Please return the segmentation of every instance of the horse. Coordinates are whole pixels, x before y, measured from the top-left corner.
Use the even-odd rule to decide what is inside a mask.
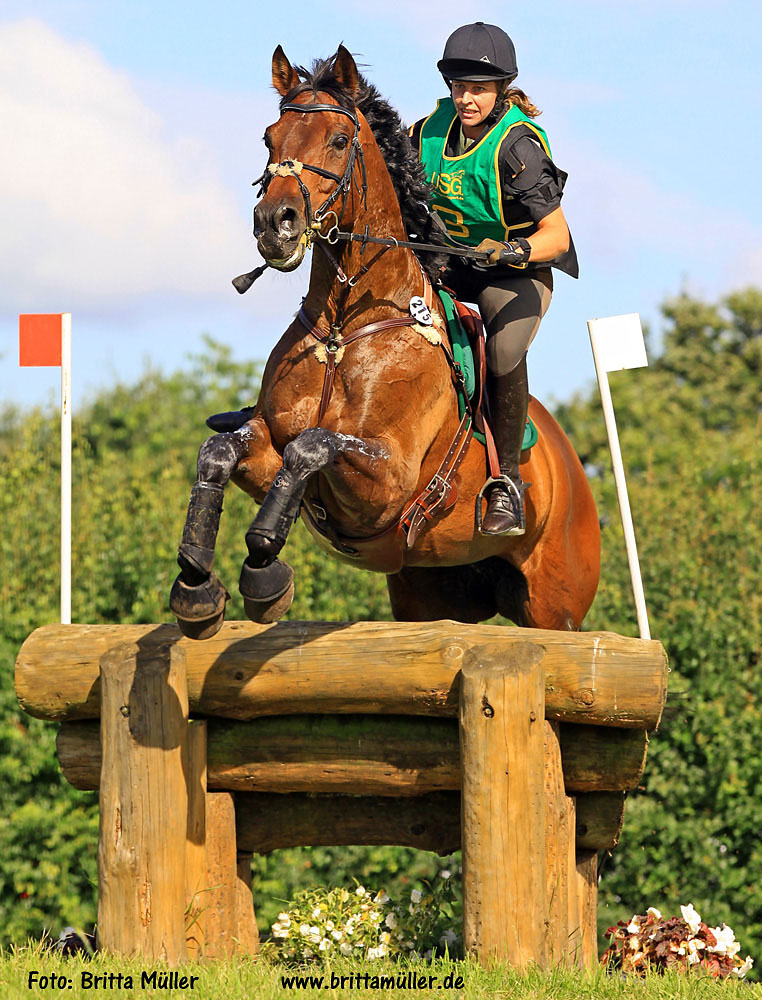
[[[299,512],[318,544],[336,558],[385,575],[395,620],[481,622],[499,613],[521,627],[578,630],[597,590],[600,558],[599,523],[591,491],[579,458],[558,423],[533,396],[528,410],[538,441],[521,455],[520,475],[526,484],[526,532],[521,536],[487,535],[480,531],[481,505],[488,468],[484,447],[474,439],[472,418],[457,411],[458,369],[441,337],[442,303],[432,291],[443,258],[413,250],[410,245],[438,236],[425,177],[398,114],[362,75],[345,47],[308,69],[292,65],[279,45],[272,58],[272,84],[280,96],[279,119],[264,132],[269,156],[254,214],[254,234],[265,265],[285,272],[297,268],[312,248],[309,287],[300,310],[268,358],[256,406],[207,421],[218,432],[201,445],[170,601],[183,633],[194,638],[208,638],[221,627],[228,593],[212,568],[224,488],[230,479],[262,506],[246,534],[247,554],[239,583],[247,615],[256,622],[277,622],[287,611],[294,594],[293,570],[277,557]]]

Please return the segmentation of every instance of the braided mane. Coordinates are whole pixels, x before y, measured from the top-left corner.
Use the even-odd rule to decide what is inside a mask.
[[[314,61],[310,71],[300,66],[294,67],[303,82],[289,92],[281,101],[281,107],[299,95],[311,91],[317,100],[318,92],[328,93],[344,108],[351,110],[356,106],[367,120],[388,169],[399,203],[404,225],[409,238],[428,243],[442,244],[441,231],[434,221],[429,208],[430,187],[398,113],[361,74],[356,102],[343,90],[333,71],[334,57]],[[432,281],[436,280],[440,269],[448,261],[445,256],[429,252],[417,254],[424,269]]]

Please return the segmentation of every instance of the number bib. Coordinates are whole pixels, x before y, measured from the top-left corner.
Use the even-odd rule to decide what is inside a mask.
[[[549,157],[550,148],[544,131],[513,104],[506,113],[475,145],[460,155],[451,156],[446,153],[447,140],[458,113],[451,98],[438,100],[436,109],[422,124],[419,141],[419,155],[429,182],[433,187],[432,207],[440,215],[450,236],[457,241],[474,247],[487,238],[503,241],[519,236],[529,235],[537,229],[534,222],[525,212],[522,219],[509,221],[505,219],[499,172],[498,157],[501,144],[508,133],[517,126],[527,125],[537,137]]]

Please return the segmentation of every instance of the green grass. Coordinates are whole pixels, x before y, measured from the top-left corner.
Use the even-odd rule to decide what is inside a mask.
[[[641,980],[606,974],[601,968],[591,973],[557,969],[545,973],[535,968],[522,975],[501,965],[486,970],[471,962],[398,963],[370,962],[362,964],[337,961],[296,974],[325,977],[326,985],[301,988],[284,986],[280,977],[294,975],[295,971],[249,959],[189,964],[179,970],[181,975],[198,977],[193,989],[164,989],[141,985],[142,973],[167,972],[162,964],[97,955],[92,958],[58,956],[36,942],[26,947],[0,952],[0,995],[4,1000],[57,995],[75,999],[106,995],[117,997],[182,996],[231,1000],[281,1000],[288,996],[307,998],[385,997],[396,1000],[425,997],[483,998],[489,1000],[588,1000],[615,998],[642,1000],[713,1000],[717,998],[762,998],[762,985],[743,982],[720,982],[693,975],[653,975]],[[409,973],[436,977],[434,988],[380,988],[371,978],[379,976],[405,976]],[[36,971],[42,976],[61,977],[60,986],[30,987],[30,973]],[[460,987],[445,989],[442,985],[448,975],[462,980]],[[330,987],[331,974],[337,983],[344,976],[344,986]],[[103,981],[88,980],[85,974],[108,977]],[[127,976],[133,977],[133,988],[126,987]],[[121,988],[116,976],[122,974]]]

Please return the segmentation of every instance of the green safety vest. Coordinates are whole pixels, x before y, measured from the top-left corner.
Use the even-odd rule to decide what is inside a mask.
[[[503,242],[521,235],[529,235],[536,230],[536,223],[524,212],[520,221],[505,219],[498,160],[501,144],[511,130],[521,125],[528,126],[537,137],[547,155],[551,155],[546,133],[515,105],[467,151],[459,155],[451,156],[446,153],[447,141],[457,114],[452,98],[445,98],[438,101],[436,110],[422,123],[419,139],[419,157],[424,167],[428,181],[434,187],[432,207],[437,211],[453,239],[474,247],[487,238]]]

